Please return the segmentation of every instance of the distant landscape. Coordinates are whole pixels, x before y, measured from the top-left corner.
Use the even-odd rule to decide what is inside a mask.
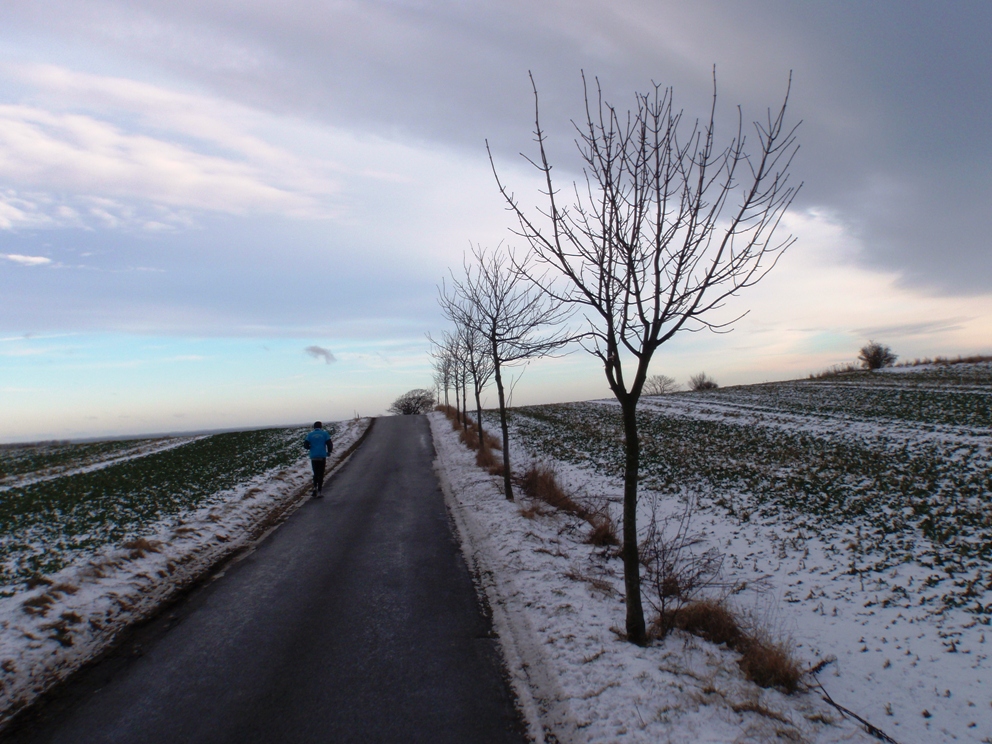
[[[678,530],[719,560],[712,584],[702,590],[775,616],[774,632],[790,642],[801,664],[836,669],[830,684],[834,694],[873,712],[873,721],[913,732],[905,718],[966,737],[992,722],[983,649],[992,607],[992,362],[923,363],[877,371],[838,370],[803,380],[645,396],[640,407],[642,493],[638,510],[641,529]],[[302,429],[270,429],[187,437],[15,446],[0,448],[0,598],[8,618],[22,602],[28,614],[40,611],[28,598],[54,583],[50,576],[86,564],[95,554],[122,549],[140,557],[162,543],[145,539],[178,531],[192,513],[255,493],[247,486],[302,463]],[[605,400],[509,409],[513,462],[522,470],[538,462],[551,469],[580,508],[620,524],[624,434],[614,401]],[[485,411],[485,428],[498,431],[498,413]],[[604,577],[620,566],[603,552]],[[50,637],[64,643],[64,623]],[[647,598],[654,612],[661,597]],[[218,540],[208,528],[203,540]]]

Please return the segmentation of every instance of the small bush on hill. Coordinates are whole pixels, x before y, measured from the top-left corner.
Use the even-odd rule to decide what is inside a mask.
[[[707,376],[705,372],[700,373],[692,376],[689,381],[689,388],[694,391],[704,391],[716,389],[719,387],[715,380]]]
[[[881,344],[872,340],[867,344],[861,348],[858,358],[861,362],[863,368],[872,371],[893,365],[898,357],[894,354],[889,346]]]

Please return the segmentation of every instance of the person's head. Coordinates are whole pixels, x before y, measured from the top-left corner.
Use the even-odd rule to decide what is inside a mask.
[[[322,428],[322,422],[318,421],[316,421],[313,425],[313,429],[318,429]]]

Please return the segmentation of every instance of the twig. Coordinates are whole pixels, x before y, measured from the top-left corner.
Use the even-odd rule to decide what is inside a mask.
[[[899,744],[897,741],[862,717],[834,701],[814,673],[811,672],[813,677],[816,682],[816,687],[823,693],[823,700],[838,710],[842,715],[846,715],[856,720],[863,725],[867,733],[887,744]]]

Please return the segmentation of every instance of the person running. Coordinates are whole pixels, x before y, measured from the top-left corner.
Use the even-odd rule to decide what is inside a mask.
[[[321,421],[316,421],[313,426],[313,430],[305,438],[304,447],[308,449],[313,472],[313,498],[322,497],[322,488],[327,458],[333,450],[331,435],[323,429]]]

